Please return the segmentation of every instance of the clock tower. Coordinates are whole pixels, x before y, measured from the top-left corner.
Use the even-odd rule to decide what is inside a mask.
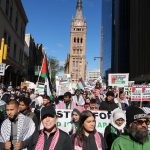
[[[72,79],[72,81],[78,81],[81,77],[84,81],[86,77],[86,55],[85,57],[86,51],[86,19],[83,17],[82,12],[82,0],[77,0],[76,13],[75,17],[72,20],[71,28],[70,41],[70,54],[67,59],[65,66],[65,73],[69,73],[71,75]]]

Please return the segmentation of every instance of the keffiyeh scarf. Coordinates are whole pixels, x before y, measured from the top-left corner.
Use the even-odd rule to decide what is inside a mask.
[[[50,145],[49,150],[54,150],[56,145],[58,141],[60,132],[58,128],[57,129],[53,137],[52,141]],[[44,150],[44,133],[42,132],[39,137],[38,142],[37,142],[35,150]]]
[[[18,140],[21,141],[25,141],[27,139],[34,133],[35,129],[35,125],[31,118],[27,117],[24,115],[20,113],[18,116],[17,132],[17,142]],[[1,130],[1,142],[3,142],[10,141],[11,131],[11,121],[8,119],[7,119],[2,123]],[[25,150],[27,149],[22,149]]]

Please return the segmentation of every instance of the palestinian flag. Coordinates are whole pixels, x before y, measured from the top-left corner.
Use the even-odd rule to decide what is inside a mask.
[[[50,98],[51,102],[53,97],[52,94],[52,85],[50,80],[48,68],[47,63],[47,59],[45,54],[44,56],[41,69],[40,76],[41,77],[45,79],[46,93]]]
[[[41,69],[41,74],[39,75],[43,78],[46,78],[47,76],[47,62],[45,54],[44,56],[43,61]]]

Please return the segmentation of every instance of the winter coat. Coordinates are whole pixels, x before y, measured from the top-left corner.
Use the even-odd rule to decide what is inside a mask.
[[[100,105],[100,109],[99,107],[100,110],[112,111],[119,106],[113,101],[109,102],[109,100],[108,102],[106,98],[104,102],[103,100]]]
[[[129,135],[120,135],[120,137],[119,137],[114,141],[112,145],[111,150],[149,150],[150,148],[150,136],[148,137],[148,141],[143,144],[141,144],[131,139]]]
[[[107,150],[110,150],[111,148],[111,146],[114,140],[118,137],[120,136],[118,135],[120,135],[122,131],[120,129],[120,131],[110,124],[105,128],[104,137],[105,139],[108,147]]]

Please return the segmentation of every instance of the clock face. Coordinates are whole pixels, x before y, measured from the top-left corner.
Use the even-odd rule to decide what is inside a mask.
[[[77,24],[79,27],[81,25],[81,21],[78,21]]]

